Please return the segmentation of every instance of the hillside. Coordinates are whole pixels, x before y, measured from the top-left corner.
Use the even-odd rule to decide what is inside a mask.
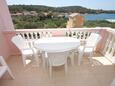
[[[115,13],[115,10],[107,11],[103,10],[99,9],[101,10],[96,10],[90,9],[80,6],[73,6],[59,7],[52,7],[40,5],[9,5],[10,12],[13,13],[21,12],[26,11],[35,11],[39,13],[40,12],[50,12],[48,11],[54,12],[58,12],[71,13],[71,12],[74,13],[72,12],[86,13]]]
[[[28,29],[43,28],[41,29],[46,28],[44,29],[49,28],[66,28],[66,24],[68,19],[68,15],[72,13],[78,12],[81,13],[115,13],[114,9],[113,11],[96,10],[90,9],[83,7],[79,6],[75,6],[59,7],[53,7],[37,5],[11,5],[13,6],[9,6],[9,7],[11,14],[12,19],[14,24],[14,27],[17,29]],[[85,21],[84,23],[84,27],[89,27],[104,26],[108,26],[114,28],[115,28],[115,23],[110,23],[106,21]]]

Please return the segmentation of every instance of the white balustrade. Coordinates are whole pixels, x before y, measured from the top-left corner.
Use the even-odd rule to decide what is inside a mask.
[[[60,29],[60,30],[55,29],[44,29],[46,30],[42,29],[38,29],[34,30],[36,29],[32,30],[32,28],[30,31],[25,29],[19,30],[16,31],[17,36],[19,34],[20,36],[21,34],[23,38],[29,40],[33,40],[45,37],[51,37],[55,34],[52,33],[55,31],[56,33],[56,30],[59,32],[59,31],[62,32],[63,32],[64,36],[69,36],[74,37],[78,39],[83,39],[83,40],[88,38],[92,32],[96,32],[95,33],[99,32],[100,29],[94,28],[87,28],[83,29],[82,27],[82,29],[78,28],[77,29],[73,28],[75,29],[68,29],[70,30],[66,29]],[[95,30],[90,30],[93,29]]]
[[[54,34],[56,37],[56,32],[59,32],[57,34],[59,35],[60,32],[64,33],[63,34],[63,36],[67,36],[74,37],[78,39],[83,40],[87,39],[91,33],[92,32],[99,32],[100,29],[94,28],[88,28],[82,29],[84,28],[80,29],[82,28],[73,28],[69,29],[65,28],[66,29],[62,28],[64,29],[26,29],[16,30],[16,34],[19,35],[20,35],[25,39],[26,39],[28,43],[32,46],[33,46],[33,41],[34,41],[40,38],[47,37],[52,37]],[[95,30],[90,30],[93,29]]]
[[[107,58],[114,64],[115,64],[115,31],[113,32],[110,31],[110,33],[108,29],[108,31],[108,35],[107,40],[105,46],[103,50],[103,55]]]
[[[102,31],[103,31],[102,29],[106,30],[108,34],[106,41],[106,44],[105,42],[104,47],[102,51],[100,51],[102,54],[114,63],[115,63],[115,30],[108,28],[69,28],[71,29],[63,28],[59,29],[55,28],[57,29],[28,29],[16,30],[16,34],[18,34],[22,35],[22,37],[28,41],[33,41],[39,39],[39,38],[48,37],[56,36],[57,31],[59,34],[60,32],[63,33],[63,36],[74,37],[81,40],[84,40],[88,38],[92,32],[96,33],[100,33],[98,34],[102,35],[101,32]],[[100,44],[101,46],[101,41]]]
[[[88,38],[92,32],[97,33],[98,31],[93,30],[95,31],[86,30],[82,30],[82,31],[75,29],[77,30],[66,31],[66,36],[74,37],[81,40],[84,40]]]

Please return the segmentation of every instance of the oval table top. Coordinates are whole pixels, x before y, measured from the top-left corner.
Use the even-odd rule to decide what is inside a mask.
[[[76,38],[70,37],[51,37],[47,38],[42,38],[35,41],[34,44],[35,48],[39,49],[46,52],[63,52],[71,50],[77,48],[80,44],[80,40]]]

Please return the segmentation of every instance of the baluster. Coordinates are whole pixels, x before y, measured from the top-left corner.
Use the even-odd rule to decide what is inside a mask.
[[[115,65],[115,42],[113,45],[111,55],[112,55],[111,59],[112,57],[112,61]]]
[[[47,32],[46,31],[44,37],[49,37],[49,33]]]
[[[46,37],[46,32],[42,32],[42,37]]]
[[[34,32],[35,39],[36,41],[38,37],[37,36],[37,32]]]
[[[37,33],[37,39],[41,38],[40,37],[40,33]]]
[[[51,31],[50,33],[50,37],[52,37],[53,36]]]
[[[92,32],[89,31],[87,37],[88,38]]]
[[[85,40],[86,36],[86,31],[84,31],[83,34],[83,40]]]
[[[44,37],[43,32],[39,32],[40,36],[40,38],[43,38]]]
[[[80,34],[80,38],[82,41],[83,37],[83,31],[81,31]]]
[[[115,38],[113,38],[112,43],[111,49],[109,53],[110,56],[112,56],[112,54],[114,51],[114,44]],[[113,35],[112,37],[114,37]]]
[[[48,37],[50,37],[50,32],[47,32]]]
[[[32,38],[30,33],[28,33],[28,40],[32,40],[30,39]]]
[[[115,43],[113,43],[110,53],[110,54],[111,59],[114,55],[115,51]]]
[[[70,32],[68,30],[66,33],[67,38],[68,37],[69,37]]]
[[[22,38],[23,37],[24,39],[24,35],[22,33],[18,33],[19,36],[20,34]]]
[[[36,40],[36,36],[34,31],[33,34],[33,39]]]
[[[37,34],[37,38],[42,38],[42,32],[38,32]]]
[[[74,30],[73,35],[73,37],[77,38],[76,32]]]
[[[23,35],[24,39],[26,39],[27,42],[28,38],[28,35],[25,33],[23,33],[24,37]]]
[[[109,44],[108,49],[105,55],[108,56],[109,56],[109,54],[113,44],[114,39],[113,37]]]
[[[106,42],[105,46],[102,53],[105,54],[108,48],[110,42],[111,36],[111,34],[109,34],[109,35]]]
[[[78,35],[78,39],[80,39],[80,31],[76,34]]]
[[[71,31],[71,37],[74,37],[74,31]]]
[[[76,35],[77,40],[79,38],[78,33],[78,31],[76,31],[75,33]]]
[[[66,31],[65,33],[68,38],[68,33]]]
[[[52,33],[50,32],[48,32],[48,37],[52,37]]]
[[[21,34],[24,39],[26,39],[25,36],[24,32],[23,34],[22,32]]]
[[[89,31],[85,33],[85,39],[87,39],[89,35]]]
[[[31,40],[34,40],[34,33],[33,32],[29,33],[31,34]]]

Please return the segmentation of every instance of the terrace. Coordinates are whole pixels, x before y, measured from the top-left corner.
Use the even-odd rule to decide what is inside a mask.
[[[68,28],[55,29],[57,28],[51,29],[28,29],[16,30],[14,29],[10,14],[6,3],[5,0],[0,0],[0,10],[2,10],[2,12],[0,14],[0,55],[4,57],[5,58],[7,63],[15,77],[15,79],[14,80],[10,79],[7,77],[3,77],[0,81],[0,86],[33,86],[31,85],[38,86],[38,85],[45,86],[70,86],[70,85],[74,86],[78,85],[79,86],[110,86],[112,82],[115,77],[115,66],[114,68],[115,60],[115,30],[111,28],[107,27],[86,28],[72,28],[66,29]],[[22,63],[22,59],[19,51],[13,44],[11,41],[11,38],[16,34],[20,34],[27,40],[36,40],[42,37],[61,36],[68,36],[75,37],[78,39],[83,40],[87,38],[89,36],[87,35],[93,32],[95,32],[101,35],[102,37],[101,41],[99,42],[97,46],[96,51],[93,57],[93,62],[94,66],[90,66],[92,65],[90,64],[87,57],[83,59],[83,63],[80,65],[79,66],[77,62],[78,58],[76,54],[75,59],[75,64],[73,67],[68,60],[68,74],[65,76],[63,69],[63,67],[57,68],[54,69],[53,74],[53,78],[51,81],[49,78],[48,71],[43,69],[41,59],[39,62],[39,67],[36,67],[35,64],[37,64],[33,62],[25,67],[24,67]]]

